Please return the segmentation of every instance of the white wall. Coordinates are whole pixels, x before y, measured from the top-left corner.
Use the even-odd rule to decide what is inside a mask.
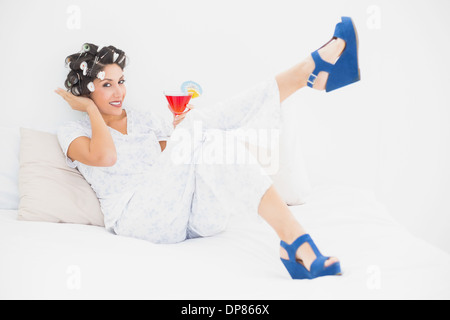
[[[58,86],[62,87],[67,71],[64,67],[64,57],[78,51],[84,42],[118,46],[129,54],[131,62],[126,71],[129,104],[140,108],[152,107],[165,116],[171,117],[161,92],[166,89],[175,88],[184,80],[194,80],[202,84],[205,92],[202,104],[207,105],[233,92],[238,92],[259,81],[286,69],[329,40],[341,15],[352,16],[358,27],[360,39],[360,54],[363,82],[330,95],[304,89],[289,99],[283,107],[298,117],[298,134],[313,185],[346,184],[370,189],[398,220],[414,233],[450,252],[450,201],[450,155],[449,66],[448,52],[450,45],[449,0],[390,0],[305,1],[299,0],[231,0],[225,1],[203,0],[119,1],[115,0],[87,1],[73,0],[31,1],[0,0],[0,95],[2,100],[0,124],[13,124],[51,130],[64,121],[78,116],[52,91]]]

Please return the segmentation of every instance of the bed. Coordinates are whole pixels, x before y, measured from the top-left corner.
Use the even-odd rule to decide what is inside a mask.
[[[275,185],[296,217],[311,235],[324,254],[338,257],[341,261],[343,276],[301,281],[292,281],[279,258],[279,241],[274,231],[260,218],[247,212],[236,212],[231,218],[228,229],[215,237],[189,240],[182,243],[170,245],[157,245],[144,241],[110,234],[102,225],[101,211],[93,191],[77,170],[68,167],[53,131],[46,132],[14,126],[1,125],[0,148],[3,152],[0,162],[0,299],[225,299],[292,300],[307,299],[450,299],[450,255],[410,233],[396,221],[370,190],[342,185],[313,185],[309,182],[307,169],[303,162],[301,152],[293,152],[293,134],[282,129],[279,159],[280,170],[272,176]]]
[[[236,299],[270,299],[281,300],[306,299],[450,299],[450,255],[411,234],[395,221],[370,191],[353,187],[326,185],[312,188],[305,204],[290,207],[292,211],[312,235],[325,254],[340,257],[344,276],[301,281],[292,281],[278,258],[278,238],[261,218],[235,213],[226,232],[212,238],[196,239],[173,245],[156,245],[140,240],[112,235],[100,226],[59,223],[21,221],[17,219],[17,210],[0,210],[0,299]]]

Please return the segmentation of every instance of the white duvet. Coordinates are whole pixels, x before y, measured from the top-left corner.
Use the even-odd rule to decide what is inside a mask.
[[[315,189],[304,206],[289,207],[312,236],[323,254],[337,256],[341,261],[344,274],[340,277],[328,277],[314,280],[292,281],[279,260],[279,242],[275,233],[259,218],[242,217],[238,212],[233,218],[227,231],[215,237],[191,240],[175,245],[155,245],[144,241],[112,235],[102,228],[91,226],[17,221],[17,211],[0,211],[0,299],[7,299],[450,299],[450,255],[412,235],[395,222],[370,192],[346,187],[327,186]]]

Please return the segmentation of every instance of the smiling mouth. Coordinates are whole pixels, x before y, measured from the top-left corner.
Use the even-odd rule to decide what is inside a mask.
[[[122,106],[122,102],[120,101],[112,101],[114,102],[110,102],[109,104],[115,107],[120,107]]]

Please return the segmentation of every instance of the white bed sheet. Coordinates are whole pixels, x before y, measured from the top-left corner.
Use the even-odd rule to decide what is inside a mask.
[[[392,219],[383,206],[379,204],[370,192],[342,186],[325,186],[314,189],[306,204],[290,208],[313,237],[324,254],[337,256],[341,261],[344,275],[340,277],[329,277],[308,281],[292,281],[278,258],[279,242],[274,232],[259,218],[234,216],[227,231],[215,237],[191,240],[175,245],[155,245],[144,241],[112,235],[102,228],[93,226],[17,221],[17,211],[0,211],[0,299],[240,299],[450,299],[450,255],[412,235]]]

